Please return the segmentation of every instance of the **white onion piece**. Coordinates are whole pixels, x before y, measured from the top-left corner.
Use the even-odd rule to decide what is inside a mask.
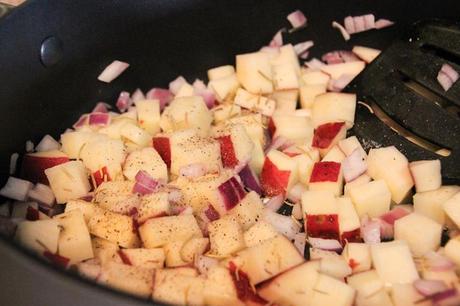
[[[306,26],[307,20],[307,19],[303,13],[299,10],[297,10],[291,13],[287,16],[287,20],[289,21],[292,26],[294,30]]]
[[[211,268],[218,265],[219,261],[217,259],[213,258],[203,255],[200,255],[196,256],[194,261],[194,265],[200,273],[206,275]]]
[[[107,113],[110,108],[111,110],[111,106],[109,104],[102,102],[98,102],[93,109],[92,112],[101,113]]]
[[[306,243],[306,234],[305,232],[303,233],[297,233],[294,238],[294,245],[298,250],[301,254],[303,256],[304,256]]]
[[[367,30],[365,26],[365,23],[364,16],[356,16],[352,18],[354,19],[355,33],[357,33],[362,32]]]
[[[314,70],[317,70],[322,69],[320,68],[326,65],[323,62],[316,58],[313,58],[309,61],[304,63],[307,67]]]
[[[375,16],[372,14],[368,14],[363,16],[364,20],[364,23],[365,29],[374,29],[375,27]]]
[[[90,113],[89,116],[88,121],[89,125],[96,126],[105,126],[110,124],[111,119],[110,114],[106,113]]]
[[[283,41],[282,32],[286,31],[285,30],[284,28],[276,32],[276,33],[273,37],[269,44],[269,47],[281,47],[283,45]]]
[[[111,82],[124,72],[129,66],[129,64],[128,63],[117,60],[115,60],[105,68],[99,76],[98,75],[98,80],[103,81],[101,82],[109,83]]]
[[[181,167],[179,170],[179,175],[186,177],[195,178],[203,176],[207,173],[207,167],[205,164],[201,163],[194,163]]]
[[[332,27],[338,29],[346,42],[347,41],[350,39],[350,35],[347,31],[342,25],[335,21],[332,22]]]
[[[133,103],[135,103],[142,100],[145,100],[146,98],[143,92],[138,88],[132,93],[131,98]]]
[[[342,163],[342,166],[344,178],[347,183],[352,181],[358,177],[366,171],[367,167],[366,156],[364,156],[363,152],[360,148],[356,148]]]
[[[17,153],[12,153],[10,157],[10,161],[9,174],[12,175],[16,172],[17,167],[17,163],[19,156],[19,154]]]
[[[60,148],[60,144],[51,136],[49,135],[45,135],[35,148],[36,151],[39,152],[49,151],[53,150],[57,150]]]
[[[308,241],[312,248],[328,251],[340,252],[343,248],[339,241],[338,241],[334,239],[326,239],[320,238],[308,237]]]
[[[386,19],[380,19],[376,21],[375,22],[375,27],[376,29],[380,29],[388,27],[394,25],[394,22]]]
[[[25,148],[26,152],[28,152],[29,153],[34,151],[34,148],[35,146],[33,142],[29,140],[27,140],[25,144]]]
[[[437,79],[440,85],[443,87],[444,91],[448,91],[454,83],[458,80],[459,76],[458,72],[453,69],[449,64],[443,64],[439,72],[438,71]]]
[[[352,16],[346,16],[344,20],[344,26],[346,30],[349,34],[352,34],[356,32],[354,24],[354,20]]]
[[[212,109],[215,105],[215,101],[216,101],[214,93],[211,89],[208,89],[204,83],[200,80],[196,79],[193,84],[194,92],[197,95],[202,97],[204,101],[208,108],[208,109]]]
[[[80,117],[77,121],[77,122],[73,124],[73,128],[76,129],[80,127],[84,126],[88,124],[88,116],[89,115],[85,114],[81,116]]]
[[[430,270],[437,271],[441,271],[439,272],[453,270],[457,267],[456,266],[454,262],[453,262],[448,258],[436,252],[432,251],[424,255],[425,264],[427,265]]]
[[[172,93],[167,89],[159,88],[153,88],[147,92],[146,97],[148,99],[155,99],[159,100],[160,104],[160,110],[162,110],[172,101],[174,97]]]
[[[296,234],[300,232],[301,227],[298,222],[294,221],[292,217],[282,215],[265,208],[261,219],[268,223],[269,223],[280,233],[284,235],[289,239],[294,239]]]
[[[160,186],[160,182],[149,175],[146,171],[142,170],[141,170],[136,174],[135,179],[136,182],[133,188],[133,193],[138,193],[142,195],[153,193],[157,191]]]
[[[334,92],[341,92],[355,77],[355,75],[351,74],[343,74],[337,79],[331,79],[328,84],[328,90]]]
[[[426,297],[431,296],[437,293],[442,292],[448,289],[447,285],[442,281],[440,280],[430,280],[418,279],[413,282],[413,285],[416,290],[422,295]]]
[[[284,196],[282,195],[277,195],[268,200],[270,201],[268,201],[265,205],[265,208],[270,210],[274,212],[276,212],[280,209],[284,202]]]
[[[169,90],[175,95],[177,94],[182,86],[187,83],[186,79],[182,76],[178,76],[176,79],[169,83]]]
[[[172,188],[171,186],[168,186],[168,201],[172,203],[177,203],[181,200],[183,196],[181,190],[176,188]]]
[[[35,201],[39,202],[39,203],[50,207],[54,205],[55,201],[55,197],[53,192],[49,186],[39,183],[37,183],[28,193],[28,198]]]
[[[33,187],[32,183],[28,181],[10,176],[7,181],[4,187],[0,189],[0,195],[12,199],[19,201],[25,201],[29,192]]]
[[[310,48],[314,46],[314,42],[311,40],[307,41],[305,41],[294,45],[293,47],[295,52],[298,56],[302,58],[302,54],[303,56]]]
[[[371,244],[380,243],[381,239],[380,224],[377,220],[370,220],[366,215],[361,221],[360,233],[365,243]]]
[[[123,91],[119,94],[116,104],[117,109],[121,112],[125,112],[127,110],[132,106],[134,101],[130,98],[130,96],[129,92]]]
[[[301,183],[296,183],[289,191],[288,189],[287,197],[291,202],[296,203],[300,202],[301,198],[303,192],[307,190],[307,188]]]

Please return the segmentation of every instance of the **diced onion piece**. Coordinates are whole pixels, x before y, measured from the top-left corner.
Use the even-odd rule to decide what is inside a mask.
[[[203,255],[198,255],[197,257],[196,255],[194,262],[194,266],[196,267],[200,274],[202,274],[206,275],[209,270],[213,267],[218,265],[219,263],[218,259],[213,258]]]
[[[375,16],[372,14],[368,14],[363,16],[364,22],[364,26],[366,30],[370,29],[374,29],[375,27]]]
[[[306,233],[304,232],[302,233],[297,233],[294,238],[294,245],[298,250],[301,254],[303,257],[304,255],[306,243]]]
[[[351,74],[343,74],[337,79],[331,79],[328,84],[328,90],[334,92],[341,92],[355,77],[355,75]]]
[[[409,214],[410,213],[409,211],[405,209],[400,207],[396,207],[390,211],[380,216],[379,218],[391,225],[394,225],[394,222],[399,219]]]
[[[365,243],[371,244],[380,243],[381,239],[380,224],[377,220],[370,220],[366,215],[361,221],[360,233]]]
[[[364,155],[361,148],[356,148],[342,163],[343,174],[346,182],[351,182],[365,172],[367,169],[366,157]]]
[[[439,306],[449,306],[460,305],[460,296],[457,289],[453,288],[437,293],[430,297],[434,305]]]
[[[289,21],[293,28],[294,29],[302,28],[302,27],[306,26],[307,20],[307,19],[304,14],[299,10],[297,10],[291,13],[287,16],[287,20]]]
[[[109,124],[111,119],[110,114],[106,113],[92,113],[90,114],[89,115],[89,125],[96,126],[105,126]]]
[[[343,248],[339,241],[338,241],[334,239],[326,239],[320,238],[308,237],[308,241],[310,245],[314,248],[329,251],[340,252]]]
[[[194,163],[181,167],[179,170],[179,175],[186,177],[195,178],[203,176],[207,173],[207,168],[205,164],[201,163]]]
[[[281,47],[283,45],[283,41],[282,32],[286,31],[285,30],[284,28],[276,32],[276,33],[273,37],[269,44],[269,47]]]
[[[293,186],[289,191],[288,189],[287,198],[294,203],[298,203],[300,200],[303,192],[307,190],[305,186],[301,183],[297,183],[297,184]]]
[[[344,20],[344,26],[346,30],[349,34],[352,34],[356,32],[354,24],[354,20],[352,16],[346,16]]]
[[[25,148],[26,152],[32,152],[34,151],[34,147],[35,147],[33,142],[29,140],[27,140],[25,144]]]
[[[60,146],[59,142],[56,141],[53,137],[49,135],[45,135],[35,148],[36,151],[39,152],[55,150],[59,150]]]
[[[338,29],[346,42],[347,41],[350,39],[350,35],[347,31],[342,25],[335,21],[332,22],[332,27]]]
[[[180,76],[176,78],[176,79],[169,83],[169,90],[175,95],[177,94],[182,86],[187,83],[186,79],[182,76]]]
[[[85,114],[81,116],[80,117],[77,121],[77,122],[73,124],[73,128],[76,128],[74,129],[87,125],[88,123],[88,116],[89,115]]]
[[[375,219],[374,220],[379,223],[380,229],[380,236],[382,240],[389,240],[394,238],[394,226],[381,219],[377,219],[379,218]]]
[[[19,154],[17,153],[12,153],[10,157],[10,163],[9,174],[12,175],[16,172],[17,167],[17,163],[19,156]]]
[[[146,98],[143,92],[138,88],[132,93],[131,98],[132,102],[135,103],[138,101],[145,100]]]
[[[453,84],[458,80],[459,76],[458,72],[453,69],[449,64],[443,64],[439,72],[438,73],[437,79],[440,85],[443,87],[444,91],[448,91]]]
[[[322,69],[320,68],[326,65],[323,62],[316,58],[313,58],[309,61],[304,63],[304,65],[311,69],[316,70]]]
[[[375,27],[376,29],[380,29],[388,27],[394,25],[394,22],[386,19],[377,19],[379,20],[375,21]]]
[[[98,80],[102,81],[103,82],[109,83],[111,82],[124,72],[129,66],[129,64],[128,63],[117,60],[115,60],[105,68],[99,76],[98,75]]]
[[[284,196],[282,195],[278,195],[273,197],[265,204],[265,208],[266,208],[274,212],[276,212],[280,209],[284,202]]]
[[[308,51],[313,45],[314,47],[314,42],[311,40],[308,41],[304,41],[293,46],[294,50],[299,57],[304,58],[303,55],[307,54],[308,57]]]
[[[425,264],[430,270],[437,271],[441,271],[439,272],[445,271],[454,270],[456,267],[455,263],[450,260],[450,259],[443,255],[433,251],[424,255]]]
[[[268,209],[264,209],[262,220],[266,222],[271,224],[278,232],[284,235],[289,239],[294,239],[296,234],[300,232],[301,225],[291,217],[282,215],[272,211]]]
[[[33,189],[33,185],[31,182],[21,179],[13,177],[10,176],[7,181],[5,185],[1,190],[0,188],[0,195],[12,199],[19,201],[25,201],[29,192],[32,187]]]
[[[278,137],[274,137],[271,143],[265,150],[265,154],[272,150],[278,150],[282,151],[282,150],[294,145],[294,142],[282,136],[276,136]]]
[[[215,105],[215,101],[216,101],[214,93],[211,89],[208,89],[204,83],[200,80],[199,79],[195,80],[193,84],[194,92],[197,95],[202,97],[204,101],[208,108],[208,109],[212,109]]]
[[[258,180],[257,176],[247,164],[239,171],[238,175],[240,176],[240,177],[245,187],[259,194],[259,195],[262,194],[262,189]]]
[[[55,197],[53,192],[49,186],[39,183],[37,183],[28,193],[28,198],[50,207],[54,205],[55,201]]]
[[[413,282],[413,285],[416,290],[421,294],[426,297],[431,296],[437,293],[442,292],[448,289],[447,285],[442,281],[440,280],[430,280],[418,279]]]
[[[357,33],[361,32],[366,31],[365,24],[364,16],[355,16],[354,18],[353,16],[355,28],[356,33]]]
[[[171,91],[167,89],[159,88],[153,88],[147,92],[146,97],[148,99],[157,99],[160,103],[160,110],[162,110],[173,100],[174,96]]]
[[[92,112],[101,113],[107,113],[110,108],[111,110],[111,106],[108,104],[104,102],[98,102],[93,109]]]
[[[146,171],[142,170],[141,170],[136,174],[135,179],[136,182],[133,188],[133,193],[138,193],[142,195],[154,193],[159,187],[160,185],[159,181],[151,177]]]
[[[134,101],[130,98],[130,96],[129,92],[123,91],[119,94],[116,104],[117,109],[121,112],[124,112],[130,108],[128,107],[131,107]]]

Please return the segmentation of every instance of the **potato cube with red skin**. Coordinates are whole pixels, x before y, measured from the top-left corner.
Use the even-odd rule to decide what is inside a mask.
[[[340,141],[339,141],[338,145],[341,150],[345,155],[346,156],[348,156],[352,154],[354,150],[358,148],[361,153],[362,156],[367,156],[367,155],[356,136],[352,136],[347,138]]]
[[[342,244],[353,242],[361,242],[360,231],[360,220],[358,215],[356,211],[350,198],[346,197],[342,197],[337,199],[338,203],[339,215],[339,223],[340,235]]]
[[[22,161],[20,177],[26,180],[30,181],[34,183],[41,183],[47,185],[49,184],[48,180],[45,174],[45,170],[47,169],[69,161],[68,156],[64,153],[55,149],[54,151],[46,151],[42,152],[32,153],[25,154]]]
[[[153,146],[158,153],[161,157],[169,169],[171,166],[171,148],[170,141],[169,137],[165,136],[156,135],[153,139],[152,142]]]
[[[343,185],[343,177],[340,163],[327,161],[325,162],[318,162],[314,164],[309,183],[309,190],[327,190],[333,192],[337,196],[342,195]]]
[[[223,166],[229,168],[233,168],[239,164],[245,163],[251,159],[254,143],[248,135],[244,127],[240,125],[229,125],[222,127],[217,127],[213,129],[213,137],[217,139],[220,145],[220,149],[222,161]]]
[[[333,193],[329,191],[323,191],[325,190],[317,191],[310,190],[303,193],[301,201],[304,214],[305,228],[308,236],[326,239],[331,239],[340,240],[339,217],[339,212],[338,203]]]
[[[369,244],[364,243],[360,243],[350,242],[345,245],[342,255],[343,256],[354,273],[370,270],[372,263]]]
[[[329,150],[334,146],[341,140],[345,139],[346,135],[346,127],[344,122],[335,122],[331,123],[326,123],[319,126],[315,129],[313,138],[312,143],[312,147],[318,148],[320,153],[322,157],[326,155]]]
[[[347,279],[347,283],[357,291],[356,299],[355,302],[357,306],[375,305],[384,306],[392,306],[391,300],[388,294],[385,290],[384,285],[382,281],[379,277],[375,270],[365,272],[356,274],[348,278]]]
[[[301,86],[300,85],[299,91],[300,89],[300,100],[301,108],[304,109],[309,109],[313,106],[314,100],[318,95],[326,93],[327,85],[328,84],[305,84]]]
[[[278,235],[277,229],[271,224],[261,220],[259,221],[251,227],[244,233],[244,237],[245,243],[247,247],[251,247],[260,243],[266,240],[273,238]]]
[[[273,196],[286,193],[298,180],[297,162],[293,159],[285,154],[276,150],[271,150],[267,155],[265,159],[260,178],[262,187],[266,195]]]
[[[139,200],[139,205],[136,212],[137,214],[136,219],[139,224],[142,224],[149,219],[157,217],[161,217],[166,216],[170,214],[170,204],[168,198],[169,196],[167,192],[163,191],[158,192],[142,196]]]
[[[61,230],[59,226],[59,222],[56,220],[51,219],[47,220],[27,221],[20,222],[17,227],[15,235],[15,240],[25,247],[41,255],[46,251],[50,252],[53,254],[57,252],[58,248],[59,235]]]
[[[329,161],[330,162],[342,163],[346,158],[345,154],[342,152],[338,146],[339,145],[336,145],[331,148],[330,149],[326,155],[321,159],[321,162],[325,162]]]
[[[460,236],[456,236],[456,237],[450,239],[447,243],[444,248],[444,252],[446,256],[447,257],[454,262],[459,268],[460,264]]]
[[[227,268],[219,266],[214,266],[209,269],[205,282],[204,295],[206,305],[215,305],[242,306],[246,304],[239,300],[237,292],[237,288],[230,271]]]
[[[151,295],[153,284],[153,280],[154,270],[141,268],[142,267],[131,266],[114,262],[108,262],[102,266],[101,275],[103,282],[109,286],[137,296],[145,298]]]
[[[416,192],[422,192],[435,190],[441,187],[442,182],[441,171],[441,164],[440,160],[423,160],[419,161],[410,162],[409,167],[410,171],[414,180]]]
[[[134,248],[132,249],[119,249],[118,253],[123,263],[129,265],[149,269],[156,269],[163,268],[165,259],[165,254],[162,248],[151,249],[139,248]]]
[[[356,106],[356,95],[347,93],[335,93],[329,92],[324,94],[316,96],[315,100],[312,107],[312,123],[315,128],[323,124],[330,122],[345,122],[347,129],[351,128],[354,123],[354,118]]]

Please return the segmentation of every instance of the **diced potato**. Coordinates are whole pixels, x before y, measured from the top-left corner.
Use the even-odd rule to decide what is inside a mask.
[[[51,219],[49,220],[27,221],[23,221],[18,224],[15,235],[15,239],[22,245],[27,248],[43,256],[43,252],[48,251],[54,254],[58,251],[58,244],[60,232],[59,223],[57,220]]]
[[[151,295],[153,286],[153,279],[154,271],[150,269],[146,269],[138,267],[112,262],[108,262],[102,266],[102,277],[101,277],[108,286],[145,298]]]
[[[258,221],[257,223],[252,226],[244,233],[244,237],[245,243],[247,247],[251,247],[256,245],[266,240],[273,238],[278,235],[277,229],[270,224],[266,222],[262,221]]]
[[[210,253],[216,256],[222,257],[226,257],[240,250],[245,247],[242,227],[238,223],[235,219],[231,218],[222,218],[218,220],[211,222],[208,226],[209,235],[210,243]]]

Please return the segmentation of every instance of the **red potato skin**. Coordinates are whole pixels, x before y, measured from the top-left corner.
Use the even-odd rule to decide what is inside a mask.
[[[155,137],[152,139],[152,143],[154,148],[159,154],[168,167],[168,170],[171,166],[171,151],[170,142],[169,138],[165,137]]]
[[[341,237],[341,244],[344,245],[349,242],[362,242],[362,240],[360,234],[360,228],[358,228],[356,229],[351,231],[345,232],[342,233],[340,239]]]
[[[220,145],[221,157],[223,165],[226,168],[233,168],[238,165],[239,162],[236,156],[234,149],[233,143],[230,135],[225,135],[227,136],[223,136],[216,138],[219,142]]]
[[[69,161],[69,157],[48,157],[34,156],[29,154],[25,154],[23,158],[21,169],[20,177],[26,180],[30,181],[34,183],[41,183],[49,186],[49,182],[44,172],[47,169]]]
[[[219,219],[220,217],[220,215],[218,211],[217,211],[210,203],[204,212],[205,215],[211,222]]]
[[[344,126],[346,124],[343,122],[335,122],[333,123],[328,123],[321,125],[317,127],[314,132],[314,136],[312,142],[312,146],[321,149],[325,149],[329,147],[337,135]]]
[[[276,126],[272,118],[270,117],[268,125],[268,129],[269,135],[273,138],[276,131]]]
[[[237,294],[238,299],[245,303],[247,305],[266,305],[268,302],[258,295],[257,293],[251,285],[250,280],[248,276],[244,271],[238,270],[237,266],[231,261],[228,268],[234,284]]]
[[[70,260],[67,258],[57,254],[54,254],[49,251],[44,251],[43,256],[49,260],[49,261],[57,266],[64,268],[66,268],[68,265]]]
[[[286,171],[280,170],[277,167],[269,158],[265,158],[260,178],[261,182],[261,186],[264,192],[268,196],[275,196],[281,194],[285,194],[288,184],[290,175],[290,171]]]
[[[237,191],[232,183],[231,179],[230,179],[218,186],[218,189],[223,199],[224,204],[227,211],[232,209],[234,207],[239,203],[240,199],[239,195]]]
[[[108,172],[108,170],[106,166],[104,166],[104,167],[97,171],[96,171],[92,174],[94,187],[96,188],[104,182],[109,181],[111,181],[111,178]]]
[[[119,256],[123,263],[124,264],[128,265],[132,265],[132,263],[128,256],[127,257],[127,253],[126,255],[123,250],[119,250],[118,253]]]
[[[339,240],[339,229],[338,214],[332,214],[310,215],[306,214],[306,222],[305,226],[307,230],[307,233],[309,237],[328,239],[332,239]]]
[[[324,162],[316,162],[314,165],[311,175],[310,179],[310,183],[321,182],[336,182],[338,179],[340,172],[341,164],[336,162],[328,161]]]
[[[28,206],[27,209],[26,216],[26,220],[33,221],[39,220],[39,210],[34,208],[35,207]]]

